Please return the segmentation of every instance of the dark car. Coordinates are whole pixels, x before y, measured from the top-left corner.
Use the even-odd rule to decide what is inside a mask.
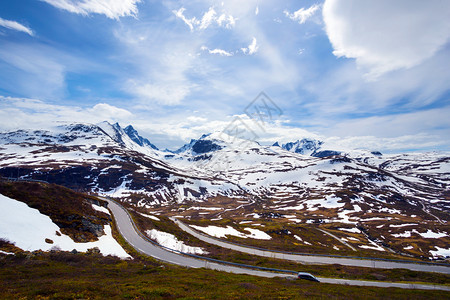
[[[299,279],[303,279],[317,282],[320,282],[316,277],[309,273],[303,272],[298,272],[298,277]]]

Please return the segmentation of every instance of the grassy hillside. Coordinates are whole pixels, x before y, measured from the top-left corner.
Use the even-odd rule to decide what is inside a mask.
[[[0,299],[7,299],[298,299],[302,298],[315,299],[331,298],[336,299],[448,299],[449,292],[435,291],[407,290],[391,288],[358,287],[317,283],[301,280],[291,280],[279,278],[269,279],[243,275],[237,275],[202,269],[190,269],[162,264],[151,259],[137,258],[132,261],[122,261],[113,257],[104,257],[94,254],[74,254],[63,252],[35,252],[34,254],[26,253],[14,256],[0,255]]]

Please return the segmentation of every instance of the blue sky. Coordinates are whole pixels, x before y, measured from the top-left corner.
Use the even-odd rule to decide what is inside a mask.
[[[252,127],[253,121],[244,115],[244,109],[263,90],[284,113],[262,127],[255,127],[260,142],[266,144],[277,141],[286,142],[308,137],[315,137],[342,146],[394,152],[414,150],[450,150],[450,7],[449,1],[389,1],[337,0],[315,1],[243,1],[61,0],[2,0],[0,4],[0,130],[44,127],[55,121],[78,121],[96,123],[106,120],[124,125],[131,124],[160,148],[176,148],[192,138],[197,138],[204,133],[223,129],[238,115]]]

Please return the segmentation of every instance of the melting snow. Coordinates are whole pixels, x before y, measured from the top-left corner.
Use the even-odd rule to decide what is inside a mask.
[[[358,246],[361,248],[374,250],[381,251],[385,251],[384,249],[378,246],[374,247],[376,246],[360,245]]]
[[[188,208],[188,210],[223,210],[223,208],[217,207],[192,207]]]
[[[46,251],[54,247],[57,247],[65,251],[70,251],[74,249],[84,252],[91,248],[98,247],[103,255],[115,255],[122,258],[126,258],[130,257],[117,242],[112,236],[110,225],[103,226],[106,234],[98,238],[98,242],[76,243],[69,236],[62,234],[60,236],[55,233],[61,229],[47,216],[42,214],[36,209],[31,208],[24,203],[7,197],[0,194],[0,237],[5,238],[15,243],[16,246],[25,250],[33,251],[40,249]],[[46,238],[52,240],[53,244],[45,243]]]
[[[158,217],[142,213],[139,212],[139,214],[147,218],[149,218],[156,221],[160,221],[160,219]]]
[[[432,250],[428,251],[433,255],[431,256],[437,257],[441,256],[446,257],[450,257],[450,248],[447,249],[436,246],[434,247],[438,250]]]
[[[417,225],[419,224],[411,223],[407,223],[405,224],[394,225],[392,224],[388,226],[393,227],[395,228],[396,227],[401,227],[410,226]]]
[[[231,226],[223,227],[215,226],[209,225],[211,226],[205,227],[192,225],[190,226],[209,235],[219,238],[226,238],[227,235],[236,236],[236,237],[245,238],[262,239],[267,240],[272,238],[261,230],[249,228],[244,228],[244,230],[249,231],[251,234],[246,234],[238,231]]]
[[[146,233],[150,238],[154,240],[159,244],[170,249],[176,250],[181,252],[195,254],[206,254],[207,252],[203,249],[199,247],[194,247],[185,245],[182,241],[180,241],[172,234],[156,230],[155,228],[151,230],[147,230]]]
[[[418,234],[425,238],[440,238],[445,237],[448,235],[445,233],[436,233],[429,229],[426,231],[428,232],[422,233],[416,231]],[[413,231],[415,231],[414,229]]]
[[[93,204],[92,205],[93,209],[95,209],[96,210],[107,214],[110,215],[110,213],[108,209],[104,207]]]
[[[247,236],[254,239],[270,240],[271,238],[271,236],[260,230],[256,229],[248,228],[243,229],[246,231],[249,231],[251,234]]]
[[[303,241],[302,238],[297,235],[294,235],[294,238],[300,241]]]
[[[312,244],[306,241],[303,241],[303,239],[297,235],[294,235],[294,238],[300,241],[305,244],[309,245],[313,245]]]
[[[289,221],[297,223],[301,223],[303,221],[300,219],[289,219]]]
[[[359,229],[355,228],[338,228],[338,230],[349,232],[354,233],[360,233],[361,231]]]
[[[428,229],[427,232],[423,233],[418,232],[418,231],[414,229],[411,231],[406,231],[402,233],[394,234],[392,234],[392,236],[397,237],[402,237],[406,238],[410,237],[412,233],[415,233],[420,235],[424,238],[431,238],[435,239],[445,237],[448,235],[445,233],[438,233],[431,231],[433,230]]]
[[[230,235],[239,237],[244,238],[248,237],[247,236],[230,226],[224,227],[212,226],[212,225],[205,227],[193,225],[190,226],[209,235],[219,238],[226,238],[226,235]]]

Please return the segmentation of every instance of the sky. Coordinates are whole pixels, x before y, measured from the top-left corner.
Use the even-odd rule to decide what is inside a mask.
[[[175,149],[205,133],[224,130],[237,121],[243,124],[260,144],[283,143],[309,137],[344,147],[382,151],[391,153],[407,151],[450,151],[450,1],[444,0],[336,0],[314,1],[236,0],[224,1],[198,0],[184,1],[162,0],[1,0],[0,5],[0,131],[45,127],[60,122],[118,122],[123,127],[130,124],[159,148]],[[268,103],[277,110],[265,111],[263,120],[248,112],[260,108],[262,103]]]

